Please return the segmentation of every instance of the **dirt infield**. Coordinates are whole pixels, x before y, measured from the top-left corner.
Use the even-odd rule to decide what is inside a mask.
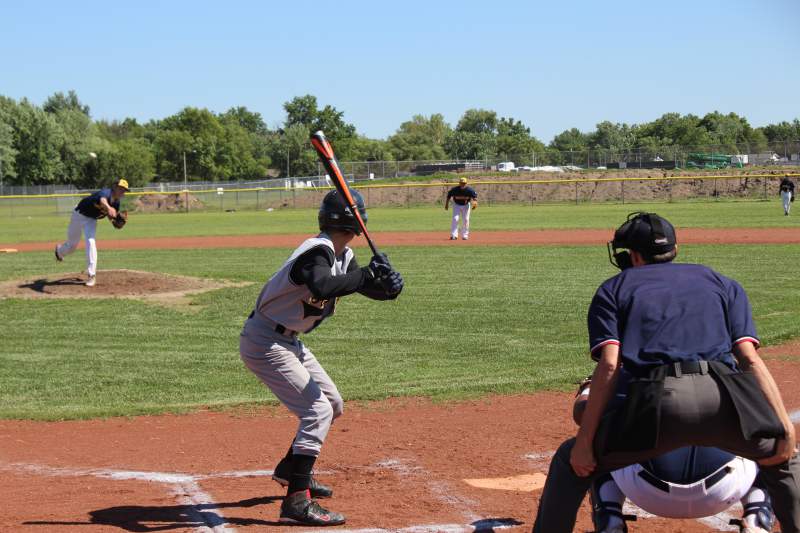
[[[473,232],[468,241],[449,241],[449,234],[445,232],[382,232],[372,235],[382,246],[430,246],[453,245],[461,246],[516,245],[602,245],[608,241],[614,229],[539,230],[515,231],[487,231]],[[105,240],[98,242],[98,249],[173,249],[294,247],[309,235],[304,234],[253,235]],[[794,228],[680,228],[680,244],[800,244],[800,231]],[[11,248],[22,252],[31,251],[52,251],[53,244],[49,242],[0,244],[0,248]],[[353,241],[353,246],[366,246],[366,240],[360,237]]]
[[[270,479],[271,469],[285,451],[296,428],[296,419],[282,408],[256,408],[249,410],[68,422],[0,421],[0,501],[4,502],[0,523],[2,531],[62,532],[67,531],[303,531],[307,529],[281,527],[276,521],[283,490]],[[349,522],[336,530],[377,532],[381,529],[408,532],[529,530],[540,492],[522,484],[519,491],[476,488],[464,480],[508,478],[523,480],[541,479],[553,450],[574,431],[570,418],[571,394],[542,393],[533,395],[490,397],[478,400],[439,404],[414,398],[347,406],[345,415],[334,424],[318,466],[321,478],[336,489],[330,507],[346,514]],[[790,407],[800,407],[800,345],[790,349],[774,348],[768,362]],[[631,532],[703,532],[722,530],[697,521],[641,517],[629,527]],[[583,507],[576,532],[591,528],[587,505]],[[738,510],[709,520],[713,526],[738,515]]]

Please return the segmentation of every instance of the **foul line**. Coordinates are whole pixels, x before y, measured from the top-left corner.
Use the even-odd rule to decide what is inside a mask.
[[[213,474],[195,475],[176,473],[104,469],[83,469],[54,467],[25,463],[0,463],[0,470],[22,471],[44,476],[55,477],[70,476],[68,477],[87,476],[116,480],[135,480],[162,483],[170,486],[172,493],[180,504],[187,507],[187,517],[192,521],[205,524],[198,531],[211,531],[215,533],[235,533],[237,529],[227,526],[223,515],[219,509],[210,510],[215,504],[213,498],[201,488],[198,482],[203,479],[272,476],[273,470],[238,471]]]

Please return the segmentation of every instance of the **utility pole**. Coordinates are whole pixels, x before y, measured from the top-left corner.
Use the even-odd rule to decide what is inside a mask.
[[[183,159],[184,181],[184,189],[185,195],[186,211],[188,214],[189,208],[188,185],[187,171],[186,158],[186,153],[187,152],[183,151]]]

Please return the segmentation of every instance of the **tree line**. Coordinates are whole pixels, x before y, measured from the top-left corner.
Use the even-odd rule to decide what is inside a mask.
[[[260,114],[240,105],[218,114],[202,108],[187,107],[172,116],[142,124],[135,119],[92,121],[89,106],[82,103],[74,91],[53,93],[41,106],[0,96],[0,176],[6,185],[63,184],[86,188],[107,184],[112,180],[124,176],[133,187],[156,181],[182,181],[185,173],[191,181],[257,180],[270,176],[314,176],[318,171],[316,155],[308,143],[310,132],[322,129],[333,144],[340,161],[388,161],[507,158],[517,155],[544,154],[549,161],[564,162],[564,153],[604,150],[623,152],[639,149],[653,151],[674,146],[715,146],[722,150],[736,151],[738,145],[746,144],[752,152],[764,151],[770,143],[800,140],[800,119],[753,129],[742,115],[711,112],[702,117],[690,114],[668,113],[651,122],[633,125],[603,121],[590,133],[571,128],[555,136],[549,144],[542,143],[521,121],[482,109],[467,109],[453,128],[441,114],[415,115],[386,139],[371,139],[359,134],[355,126],[345,121],[343,112],[330,105],[320,106],[315,95],[298,96],[284,104],[285,119],[280,128],[270,129]]]

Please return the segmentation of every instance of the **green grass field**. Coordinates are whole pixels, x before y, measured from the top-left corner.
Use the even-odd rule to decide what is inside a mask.
[[[654,211],[667,217],[678,227],[794,227],[800,229],[800,217],[784,217],[779,201],[720,201],[703,203],[697,202],[642,204],[603,204],[512,206],[482,206],[472,216],[472,226],[475,231],[565,228],[615,228],[630,212],[639,210]],[[306,233],[316,231],[316,209],[285,209],[272,211],[203,212],[162,214],[132,214],[129,225],[119,232],[104,220],[99,224],[98,240],[157,237],[177,237],[195,235],[232,235]],[[369,210],[369,229],[379,238],[380,231],[414,231],[449,230],[450,213],[438,206],[406,208],[378,208]],[[61,241],[65,238],[69,215],[23,216],[10,216],[10,212],[0,211],[0,243],[14,243],[38,241]]]
[[[387,249],[408,285],[396,302],[374,302],[357,295],[343,299],[334,317],[304,339],[336,381],[348,401],[422,395],[446,400],[490,393],[510,393],[568,389],[593,368],[587,356],[586,309],[597,284],[615,273],[603,247],[515,247],[459,248],[448,247]],[[185,411],[207,406],[218,408],[274,401],[271,395],[238,360],[238,334],[264,281],[287,258],[288,249],[246,250],[135,250],[101,251],[100,269],[126,268],[254,282],[248,287],[222,289],[195,297],[195,313],[129,300],[0,300],[0,325],[3,332],[0,353],[0,418],[59,419]],[[800,300],[794,265],[800,264],[800,245],[684,246],[679,260],[704,263],[740,281],[749,292],[760,335],[767,345],[785,341],[795,334]],[[614,227],[633,206],[563,206],[543,208],[491,208],[476,216],[476,228],[515,228],[527,221],[528,227]],[[721,213],[741,212],[732,226],[764,226],[794,218],[782,217],[758,204],[668,204],[657,209],[679,225],[719,225]],[[55,263],[50,252],[0,255],[0,280],[83,269],[82,253],[74,254],[64,263]],[[186,220],[172,226],[187,234],[206,234],[209,227],[239,229],[231,220],[256,220],[274,213],[225,213],[192,220],[193,215],[145,216],[154,233],[170,220]],[[377,231],[395,226],[430,229],[417,218],[441,216],[425,210],[384,210],[372,212],[370,225]],[[313,231],[314,212],[278,212],[282,232]],[[434,225],[446,227],[446,217]],[[62,233],[67,221],[58,219]],[[362,263],[369,258],[360,249]]]

